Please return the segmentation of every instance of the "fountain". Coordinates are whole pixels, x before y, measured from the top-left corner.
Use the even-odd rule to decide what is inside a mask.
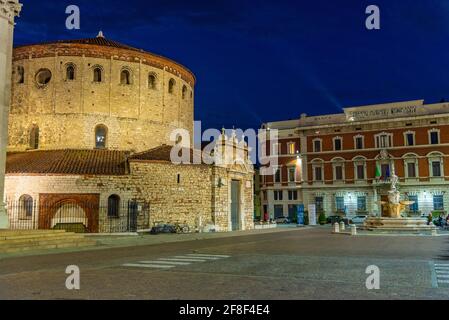
[[[414,204],[414,201],[400,201],[400,193],[397,188],[398,180],[399,182],[398,176],[393,173],[391,180],[391,187],[388,193],[388,202],[380,201],[381,205],[388,206],[386,212],[382,212],[380,217],[374,216],[367,218],[364,224],[364,228],[371,231],[402,232],[406,232],[419,233],[425,231],[432,232],[436,227],[432,225],[427,225],[427,219],[414,217],[403,217],[401,214],[407,206]]]

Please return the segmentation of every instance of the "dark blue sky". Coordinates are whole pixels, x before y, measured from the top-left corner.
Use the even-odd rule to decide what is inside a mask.
[[[169,57],[189,67],[197,77],[195,118],[204,122],[207,127],[235,126],[240,128],[259,127],[262,122],[295,118],[304,112],[310,115],[341,112],[342,107],[367,104],[419,99],[423,98],[430,103],[449,98],[449,34],[449,0],[329,0],[297,1],[225,0],[221,1],[139,0],[20,0],[24,5],[22,15],[17,21],[15,45],[52,40],[93,37],[102,29],[107,38]],[[365,8],[372,3],[381,8],[381,31],[368,31],[365,27]],[[77,4],[81,10],[81,30],[65,30],[65,8],[71,4]]]

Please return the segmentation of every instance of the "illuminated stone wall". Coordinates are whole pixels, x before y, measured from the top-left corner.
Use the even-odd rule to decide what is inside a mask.
[[[185,68],[169,59],[143,52],[102,46],[74,44],[50,44],[15,48],[14,52],[13,73],[13,89],[9,130],[9,150],[26,150],[30,148],[30,131],[33,126],[39,126],[39,149],[79,148],[93,148],[95,144],[94,128],[101,123],[108,128],[107,149],[142,151],[163,144],[172,144],[169,140],[169,135],[173,128],[184,128],[193,131],[194,107],[194,76]],[[47,68],[51,73],[51,80],[46,84],[40,86],[36,78],[39,71]],[[130,85],[121,84],[121,71],[127,69],[130,73]],[[102,82],[94,82],[94,70],[98,66],[102,71]],[[71,80],[67,78],[67,66],[74,66],[75,78]],[[156,80],[154,89],[149,82],[149,75],[154,75]],[[168,92],[170,79],[175,83],[172,92]]]

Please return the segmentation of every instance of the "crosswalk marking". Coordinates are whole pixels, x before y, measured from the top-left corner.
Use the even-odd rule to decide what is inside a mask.
[[[211,257],[224,258],[228,258],[231,256],[225,255],[221,255],[205,254],[186,254],[189,256],[207,257]]]
[[[135,263],[133,264],[124,264],[121,266],[128,267],[146,268],[154,268],[167,269],[175,267],[172,265],[162,265],[148,264],[144,264],[140,263],[140,264]]]
[[[189,265],[192,263],[190,262],[184,262],[166,261],[140,261],[139,263],[147,264],[151,264],[174,265]]]
[[[230,256],[224,255],[202,254],[187,254],[183,255],[179,255],[165,258],[158,258],[157,260],[141,261],[134,263],[127,263],[122,265],[123,267],[144,268],[165,269],[167,270],[179,266],[187,266],[196,263],[212,262],[227,258],[230,258]]]
[[[188,259],[193,259],[210,260],[219,260],[223,258],[213,257],[206,257],[200,256],[202,257],[192,256],[176,256],[173,258]]]
[[[193,259],[189,259],[185,258],[184,259],[176,258],[162,258],[158,260],[167,261],[172,261],[189,262],[205,262],[206,260]]]
[[[432,280],[433,286],[434,288],[438,288],[439,284],[443,285],[444,284],[449,284],[449,264],[445,263],[433,263],[432,274]]]

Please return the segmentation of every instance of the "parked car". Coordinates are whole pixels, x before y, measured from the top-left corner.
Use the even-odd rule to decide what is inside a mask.
[[[327,217],[327,224],[332,224],[339,223],[343,221],[346,225],[349,225],[349,219],[338,215],[335,215]]]
[[[359,215],[357,216],[356,216],[350,219],[350,223],[352,224],[359,225],[363,225],[367,217],[366,215]]]
[[[287,217],[279,217],[275,219],[275,222],[278,224],[289,224],[291,223],[289,218]]]

